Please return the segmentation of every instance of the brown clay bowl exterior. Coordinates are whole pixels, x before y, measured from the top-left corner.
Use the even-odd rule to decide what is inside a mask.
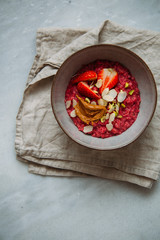
[[[156,107],[157,99],[157,95],[156,84],[153,76],[149,68],[143,60],[138,56],[134,53],[127,49],[114,45],[102,44],[104,45],[94,45],[83,49],[75,53],[66,60],[62,65],[58,71],[54,79],[51,91],[51,101],[53,112],[57,121],[59,125],[63,130],[71,139],[80,144],[89,148],[99,150],[111,150],[120,148],[125,146],[131,143],[137,139],[143,132],[150,122],[153,116]],[[70,118],[66,110],[64,101],[65,97],[65,92],[68,84],[72,76],[84,65],[99,59],[103,59],[120,62],[123,65],[128,68],[137,81],[140,92],[141,98],[140,111],[136,120],[133,125],[120,135],[104,139],[96,138],[79,131]]]

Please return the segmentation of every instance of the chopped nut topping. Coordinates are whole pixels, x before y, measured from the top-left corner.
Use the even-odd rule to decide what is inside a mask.
[[[127,81],[125,84],[125,88],[128,88],[129,87],[129,83]]]
[[[90,99],[89,98],[85,98],[85,101],[89,103],[90,103]]]
[[[131,90],[129,93],[129,95],[132,95],[134,92],[134,90]]]

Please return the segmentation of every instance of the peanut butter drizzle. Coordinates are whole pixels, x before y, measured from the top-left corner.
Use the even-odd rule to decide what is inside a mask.
[[[93,125],[93,122],[98,122],[99,119],[103,117],[103,116],[106,112],[106,108],[105,106],[95,105],[85,102],[81,97],[77,96],[77,97],[79,100],[76,105],[75,108],[76,115],[84,122],[89,125],[90,121]]]

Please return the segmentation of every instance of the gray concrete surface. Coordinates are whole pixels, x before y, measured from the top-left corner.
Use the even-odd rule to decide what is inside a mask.
[[[0,130],[1,134],[0,141],[0,240],[37,240],[48,239],[57,240],[99,240],[103,239],[112,240],[160,240],[160,183],[155,184],[151,191],[131,184],[101,179],[93,178],[82,179],[80,178],[56,178],[36,176],[28,173],[26,165],[16,160],[14,147],[15,131],[15,119],[22,97],[28,73],[32,64],[35,53],[35,40],[37,28],[50,26],[61,27],[94,27],[99,25],[104,20],[109,19],[118,23],[142,29],[160,31],[160,1],[152,0],[135,0],[130,1],[124,0],[101,1],[95,0],[48,0],[44,1],[40,0],[0,0],[0,7],[0,121],[1,119]]]

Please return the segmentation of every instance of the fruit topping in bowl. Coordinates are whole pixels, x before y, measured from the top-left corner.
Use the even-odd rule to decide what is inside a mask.
[[[87,71],[79,75],[76,75],[74,79],[72,80],[72,84],[73,84],[83,81],[83,82],[86,81],[92,81],[97,79],[97,75],[96,72],[92,71]]]
[[[94,137],[98,137],[105,138],[120,134],[129,128],[133,124],[137,117],[139,112],[140,102],[140,94],[137,83],[135,79],[127,69],[119,63],[105,60],[98,60],[94,62],[84,66],[71,79],[66,91],[65,99],[65,103],[67,111],[69,115],[78,129],[86,134],[90,134]]]
[[[88,84],[85,82],[79,82],[77,86],[78,92],[82,95],[88,97],[89,97],[96,100],[101,98],[99,97],[101,96],[97,95],[97,92],[96,92],[90,88]]]

